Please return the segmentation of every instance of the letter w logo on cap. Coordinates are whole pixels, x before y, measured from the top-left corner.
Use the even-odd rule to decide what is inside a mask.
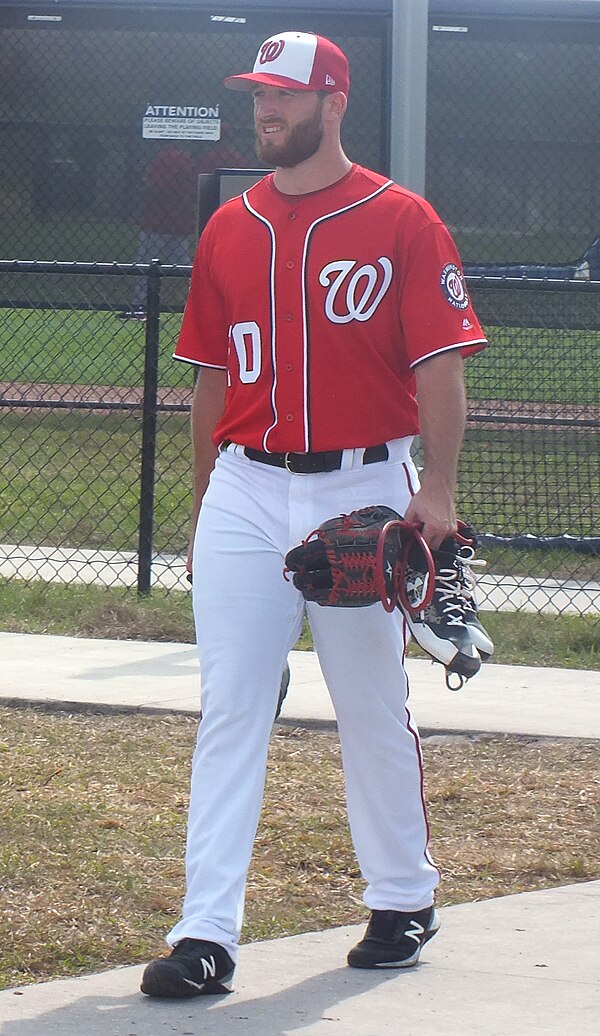
[[[261,47],[259,60],[261,65],[276,60],[282,53],[285,46],[285,41],[280,39],[281,40],[269,40]]]

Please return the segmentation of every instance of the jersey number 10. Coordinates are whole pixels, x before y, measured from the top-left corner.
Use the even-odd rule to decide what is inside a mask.
[[[256,382],[261,372],[261,335],[259,327],[255,321],[238,322],[230,328],[230,337],[233,341],[239,362],[239,375],[241,383],[250,384]]]

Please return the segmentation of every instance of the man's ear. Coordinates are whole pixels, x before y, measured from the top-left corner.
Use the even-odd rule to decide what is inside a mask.
[[[343,92],[339,91],[333,93],[329,93],[325,99],[325,103],[324,107],[327,113],[337,120],[341,120],[345,113],[347,106],[347,97]]]

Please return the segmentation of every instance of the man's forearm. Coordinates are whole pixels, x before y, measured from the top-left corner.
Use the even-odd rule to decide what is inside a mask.
[[[203,368],[199,376],[192,403],[191,426],[194,461],[194,496],[192,514],[192,538],[196,525],[198,516],[211,473],[214,467],[218,451],[212,440],[214,429],[223,412],[226,384],[226,375],[224,371]]]
[[[422,523],[425,538],[434,549],[457,527],[454,505],[458,463],[466,419],[466,401],[462,359],[457,350],[426,361],[416,368],[417,395],[424,464],[420,490],[413,499],[406,513],[408,519]]]
[[[464,385],[462,360],[457,353],[446,357],[439,357],[423,364],[417,378],[417,394],[424,463],[423,480],[433,481],[455,495],[458,464],[466,420],[466,395]],[[436,364],[437,371],[431,365]]]

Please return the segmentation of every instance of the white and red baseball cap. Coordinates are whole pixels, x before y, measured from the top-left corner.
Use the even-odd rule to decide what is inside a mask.
[[[250,91],[257,83],[295,90],[341,92],[347,95],[349,91],[349,69],[347,57],[335,44],[326,38],[310,33],[289,31],[275,35],[266,40],[260,47],[251,73],[229,76],[224,82],[226,87],[233,90]]]

